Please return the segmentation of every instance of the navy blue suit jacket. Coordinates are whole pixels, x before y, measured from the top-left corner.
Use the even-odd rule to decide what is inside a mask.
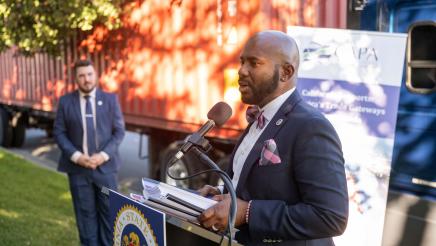
[[[236,191],[237,196],[246,201],[253,200],[250,209],[249,224],[241,226],[239,231],[236,235],[237,241],[251,245],[270,243],[277,243],[283,245],[333,245],[332,237],[340,234],[345,230],[348,216],[348,197],[343,157],[340,141],[333,127],[323,115],[303,101],[298,92],[294,91],[281,107],[257,141],[249,154],[242,170]],[[262,166],[258,165],[264,141],[272,138],[276,142],[281,160],[280,164]],[[237,144],[236,149],[247,132],[249,125]],[[231,167],[228,175],[233,176]],[[233,163],[233,155],[230,162]]]
[[[83,135],[84,127],[82,124],[82,120],[80,106],[80,94],[77,90],[61,97],[59,103],[53,130],[55,139],[62,152],[59,162],[58,170],[64,172],[75,174],[83,173],[89,171],[89,169],[84,168],[72,162],[70,159],[75,151],[79,151],[83,153]],[[98,151],[103,151],[109,155],[110,159],[98,168],[101,172],[106,173],[115,172],[119,170],[120,166],[120,157],[118,152],[118,148],[125,134],[125,130],[124,122],[119,103],[115,94],[107,93],[97,89],[96,92],[96,123],[97,145]]]

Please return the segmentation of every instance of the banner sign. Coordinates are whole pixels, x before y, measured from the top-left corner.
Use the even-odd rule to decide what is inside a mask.
[[[166,246],[165,214],[150,207],[133,200],[115,192],[110,190],[109,196],[110,208],[110,216],[113,227],[113,245],[131,245]]]
[[[305,101],[325,114],[337,131],[341,140],[344,154],[350,205],[348,225],[345,233],[341,236],[335,238],[336,245],[359,245],[366,246],[381,245],[392,155],[400,88],[402,79],[407,35],[403,34],[397,34],[320,28],[288,27],[287,33],[297,41],[300,53],[300,64],[298,77],[297,88]]]

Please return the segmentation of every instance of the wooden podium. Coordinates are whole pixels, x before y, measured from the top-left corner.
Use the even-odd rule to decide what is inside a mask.
[[[215,233],[179,217],[174,215],[163,212],[134,200],[116,192],[103,188],[102,192],[109,196],[110,204],[111,223],[114,245],[122,245],[123,243],[127,245],[156,245],[179,246],[187,245],[188,246],[193,246],[197,245],[201,246],[216,245],[229,245],[228,238]],[[237,246],[242,245],[233,240],[232,245]]]

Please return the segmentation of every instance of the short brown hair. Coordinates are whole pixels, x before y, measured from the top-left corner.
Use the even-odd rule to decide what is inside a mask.
[[[93,62],[89,59],[81,59],[77,60],[74,64],[74,68],[73,66],[74,72],[75,74],[77,69],[79,67],[93,66]]]

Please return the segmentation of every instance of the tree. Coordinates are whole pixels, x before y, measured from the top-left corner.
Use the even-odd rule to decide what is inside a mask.
[[[15,45],[21,53],[29,55],[39,52],[46,52],[55,55],[59,54],[63,40],[78,30],[85,31],[91,30],[96,25],[102,25],[111,30],[120,27],[121,0],[14,0],[0,0],[0,52]]]

